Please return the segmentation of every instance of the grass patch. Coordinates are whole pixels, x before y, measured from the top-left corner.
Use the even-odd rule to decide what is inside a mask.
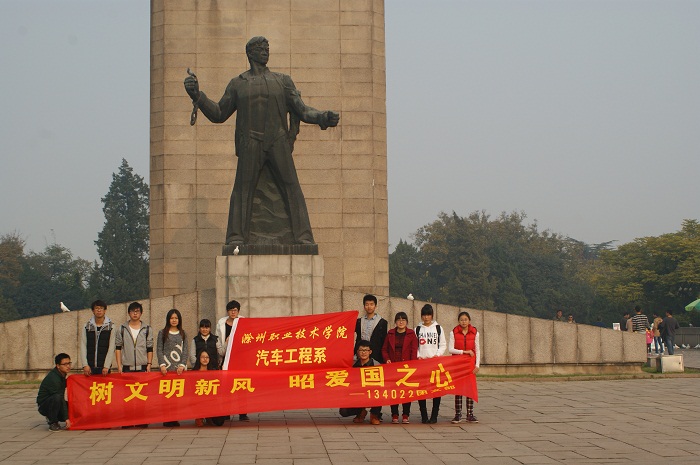
[[[41,380],[21,380],[17,381],[0,381],[0,386],[6,386],[25,385],[39,385],[41,382]]]

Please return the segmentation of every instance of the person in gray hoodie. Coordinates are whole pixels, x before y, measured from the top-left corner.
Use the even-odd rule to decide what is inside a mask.
[[[150,326],[142,322],[141,318],[143,311],[142,305],[138,302],[134,302],[129,305],[128,310],[129,320],[120,326],[115,337],[115,356],[119,373],[128,372],[151,372],[153,353],[153,335]]]
[[[128,307],[129,320],[120,326],[115,337],[115,356],[119,373],[130,372],[151,372],[153,353],[153,338],[151,327],[141,321],[143,310],[142,305],[138,302],[132,302]],[[146,428],[148,424],[140,424],[136,427],[142,428]],[[123,426],[123,428],[129,428],[132,426]]]

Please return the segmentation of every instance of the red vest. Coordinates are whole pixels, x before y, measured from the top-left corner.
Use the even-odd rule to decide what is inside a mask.
[[[453,329],[454,341],[454,348],[460,350],[464,351],[469,350],[475,351],[475,339],[477,332],[476,328],[469,324],[467,334],[463,334],[461,326],[457,326]]]

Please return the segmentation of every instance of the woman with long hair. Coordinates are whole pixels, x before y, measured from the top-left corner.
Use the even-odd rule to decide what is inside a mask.
[[[187,339],[185,332],[182,328],[182,317],[180,312],[176,309],[171,309],[167,314],[164,329],[159,331],[157,339],[157,344],[156,353],[161,372],[164,376],[169,372],[177,372],[178,376],[186,370],[186,361],[188,352]],[[179,422],[174,421],[170,422],[165,422],[164,426],[169,427],[180,426]]]

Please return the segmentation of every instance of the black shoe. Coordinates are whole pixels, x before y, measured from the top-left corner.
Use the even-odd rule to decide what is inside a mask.
[[[49,431],[52,432],[56,432],[61,430],[60,426],[58,422],[54,422],[49,425]]]
[[[428,422],[430,424],[436,424],[437,422],[437,418],[435,417],[431,417]]]
[[[163,425],[165,427],[179,427],[180,425],[181,424],[177,421],[174,421],[170,422],[164,422]]]
[[[240,414],[239,417],[239,421],[245,422],[249,422],[250,420],[250,419],[247,414]]]
[[[427,415],[421,415],[421,423],[423,424],[427,424],[429,423],[429,419],[428,419]]]

